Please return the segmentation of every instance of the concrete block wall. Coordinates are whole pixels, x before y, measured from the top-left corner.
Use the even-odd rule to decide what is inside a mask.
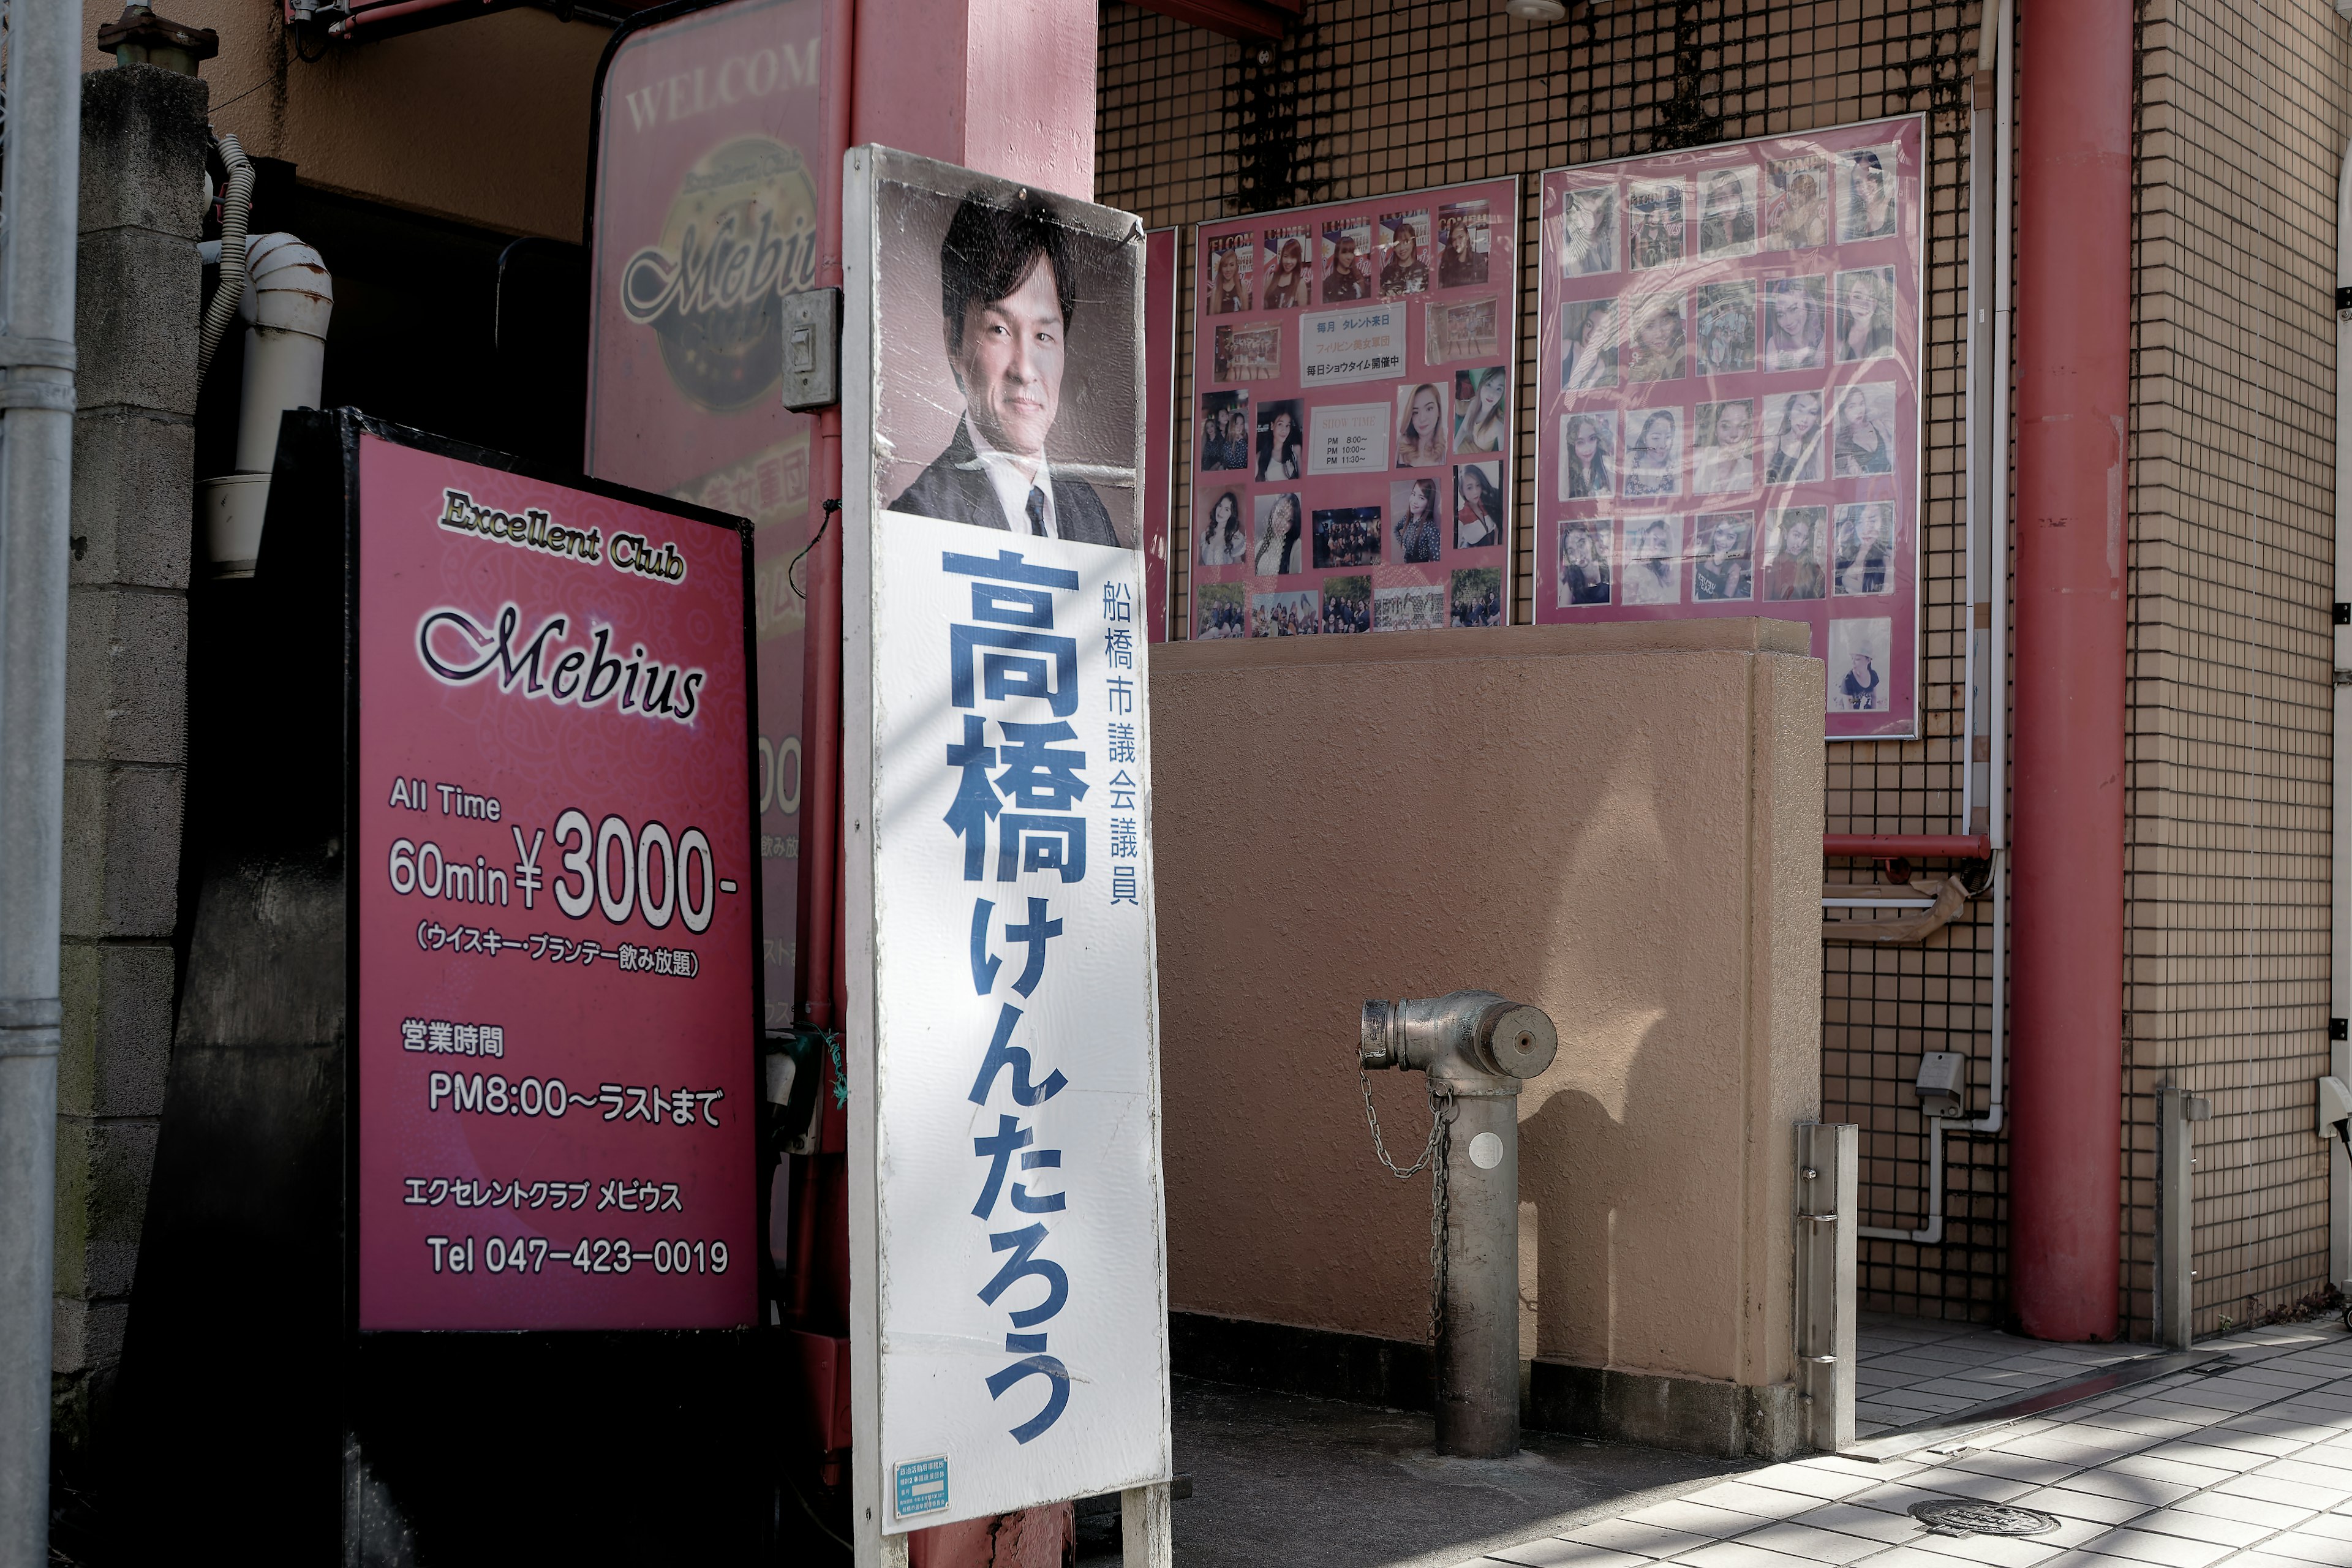
[[[200,80],[142,66],[91,73],[84,82],[77,325],[79,406],[73,455],[68,690],[54,1373],[58,1446],[69,1456],[88,1439],[92,1412],[120,1356],[163,1094],[174,1007],[176,926],[186,750],[187,637],[201,273],[194,247],[204,216],[207,89]]]

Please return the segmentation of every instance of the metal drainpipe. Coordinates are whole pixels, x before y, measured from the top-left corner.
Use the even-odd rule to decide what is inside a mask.
[[[2352,1083],[2352,1043],[2346,1040],[2347,1018],[2352,1016],[2352,624],[2347,624],[2346,605],[2352,605],[2352,143],[2347,143],[2339,174],[2336,279],[2337,326],[2335,614],[2332,667],[2334,670],[2332,942],[2329,1075]],[[2352,1159],[2330,1149],[2330,1280],[2342,1286],[2352,1275]]]
[[[1519,1299],[1517,1105],[1522,1084],[1549,1068],[1559,1047],[1556,1028],[1543,1011],[1485,991],[1459,991],[1439,998],[1364,1004],[1359,1056],[1362,1068],[1424,1071],[1435,1094],[1451,1094],[1454,1111],[1435,1168],[1436,1193],[1444,1202],[1444,1282],[1437,1336],[1436,1447],[1443,1454],[1486,1458],[1506,1458],[1519,1449]]]
[[[1969,547],[1972,605],[1990,603],[1985,678],[1970,686],[1991,709],[1986,784],[1964,792],[1964,801],[1983,794],[1988,805],[1988,832],[1982,837],[1992,870],[1990,1102],[1984,1115],[1969,1121],[1928,1116],[1929,1151],[1923,1223],[1917,1229],[1859,1226],[1857,1236],[1936,1246],[1945,1228],[1944,1137],[1971,1133],[1998,1135],[2005,1125],[2007,1009],[2008,871],[2006,799],[2009,463],[2011,263],[2009,220],[2012,198],[2014,16],[2011,0],[1999,0],[1985,10],[1990,22],[1980,47],[1980,62],[1990,57],[1994,94],[1988,195],[1971,179],[1971,317],[1981,311],[1988,320],[1971,327],[1971,357],[1982,354],[1983,376],[1970,375],[1970,497],[1987,496],[1981,524],[1972,521]],[[1980,121],[1972,126],[1972,166],[1987,152]],[[1989,254],[1992,277],[1988,287],[1978,270]],[[1989,234],[1998,240],[1979,248],[1973,239]],[[1980,418],[1976,409],[1980,396],[1990,406]],[[1966,726],[1972,758],[1973,721]]]
[[[6,221],[0,233],[0,1568],[43,1568],[47,1563],[50,1395],[65,692],[82,39],[79,6],[18,4],[9,6],[8,124],[0,177]]]
[[[2134,10],[2132,0],[2070,0],[2032,11],[2038,68],[2024,79],[2027,164],[2020,195],[2017,488],[2016,849],[2012,1079],[2019,1108],[2011,1131],[2011,1297],[2025,1333],[2052,1341],[2110,1340],[2116,1333],[2124,982],[2126,431],[2128,427]]]

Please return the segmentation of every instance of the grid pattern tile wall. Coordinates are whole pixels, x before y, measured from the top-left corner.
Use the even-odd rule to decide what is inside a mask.
[[[1522,178],[1522,387],[1532,384],[1538,254],[1533,234],[1538,171],[1548,167],[1922,110],[1928,115],[1928,253],[1922,539],[1924,658],[1920,739],[1831,747],[1827,829],[1835,832],[1953,832],[1959,800],[1967,620],[1962,444],[1969,84],[1978,60],[1976,4],[1580,2],[1559,26],[1517,23],[1488,0],[1392,5],[1378,0],[1311,0],[1300,25],[1279,44],[1240,44],[1119,3],[1104,6],[1098,81],[1097,199],[1138,213],[1148,226],[1181,225],[1307,201],[1359,199],[1394,190],[1512,174]],[[1922,948],[1829,947],[1824,957],[1823,1116],[1864,1127],[1864,1207],[1869,1223],[1911,1229],[1922,1224],[1928,1152],[1909,1088],[1922,1050],[1960,1050],[1973,1061],[1977,1109],[1989,1092],[1990,919],[1976,906]],[[1865,1243],[1864,1304],[1933,1316],[1991,1317],[2000,1296],[2000,1149],[1997,1141],[1951,1140],[1945,1244]],[[1173,551],[1181,606],[1190,551],[1186,465],[1178,464]],[[1518,514],[1532,515],[1534,420],[1521,401]],[[1518,531],[1514,619],[1531,619],[1532,530]],[[1187,389],[1180,387],[1176,450],[1191,450]],[[1179,367],[1191,365],[1189,321],[1180,333]],[[1190,227],[1179,253],[1190,279]]]
[[[2313,1080],[2327,1072],[2335,439],[2336,178],[2351,119],[2345,28],[2325,0],[2143,0],[2140,25],[2126,855],[2126,1309],[2137,1322],[2147,1319],[2156,1185],[2154,1089],[2168,1082],[2211,1099],[2213,1119],[2195,1127],[2195,1330],[2207,1333],[2326,1285],[2329,1147],[2315,1134]]]
[[[2325,0],[2142,0],[2133,602],[2124,1310],[2127,1333],[2147,1333],[2156,1084],[2177,1081],[2215,1097],[2196,1189],[2200,1332],[2325,1283],[2326,1154],[2311,1131],[2311,1079],[2326,1069],[2330,535],[2332,182],[2346,127],[2344,35]],[[1243,45],[1116,2],[1103,7],[1097,196],[1160,226],[1476,178],[1522,177],[1522,389],[1533,377],[1536,174],[1544,167],[1914,111],[1928,114],[1927,281],[1923,436],[1921,736],[1828,749],[1828,831],[1949,834],[1959,823],[1968,625],[1963,439],[1970,83],[1977,64],[1979,5],[1870,0],[1574,0],[1565,24],[1519,24],[1488,1],[1310,0],[1301,24],[1279,44]],[[1862,1126],[1864,1222],[1909,1231],[1927,1224],[1929,1151],[1910,1087],[1923,1051],[1955,1050],[1969,1058],[1971,1115],[1990,1093],[1990,910],[1982,898],[1920,946],[1824,948],[1822,1115]],[[1949,1138],[1940,1243],[1864,1242],[1863,1305],[1926,1316],[1995,1321],[2004,1312],[2006,1139]],[[1178,464],[1173,544],[1181,606],[1192,503]],[[1514,618],[1530,618],[1531,531],[1520,531]],[[1533,424],[1522,407],[1518,510],[1532,510]],[[1188,370],[1180,367],[1178,451],[1190,450]]]

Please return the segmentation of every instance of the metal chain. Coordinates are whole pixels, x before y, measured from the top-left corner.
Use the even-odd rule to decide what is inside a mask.
[[[1422,1155],[1411,1167],[1400,1167],[1386,1151],[1366,1074],[1360,1067],[1360,1088],[1377,1156],[1391,1174],[1402,1180],[1411,1178],[1426,1168],[1433,1172],[1431,1219],[1431,1268],[1430,1343],[1435,1347],[1442,1326],[1446,1279],[1446,1244],[1449,1216],[1447,1131],[1459,1114],[1452,1091],[1433,1080],[1428,1085],[1433,1123]]]
[[[1449,1219],[1450,1137],[1444,1135],[1459,1113],[1452,1092],[1433,1083],[1431,1088],[1433,1116],[1433,1184],[1431,1233],[1432,1295],[1430,1311],[1430,1341],[1433,1350],[1440,1343],[1447,1277],[1447,1244]]]

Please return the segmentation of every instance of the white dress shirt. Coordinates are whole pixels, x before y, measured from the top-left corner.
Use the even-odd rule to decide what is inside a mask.
[[[1044,499],[1044,524],[1047,536],[1060,538],[1049,464],[1042,458],[1022,460],[992,447],[968,416],[965,424],[971,444],[1005,517],[1009,530],[1015,534],[1029,535],[1033,531],[1028,511],[1028,497],[1033,487],[1042,491]],[[1034,479],[1025,469],[1032,460],[1035,466]]]

